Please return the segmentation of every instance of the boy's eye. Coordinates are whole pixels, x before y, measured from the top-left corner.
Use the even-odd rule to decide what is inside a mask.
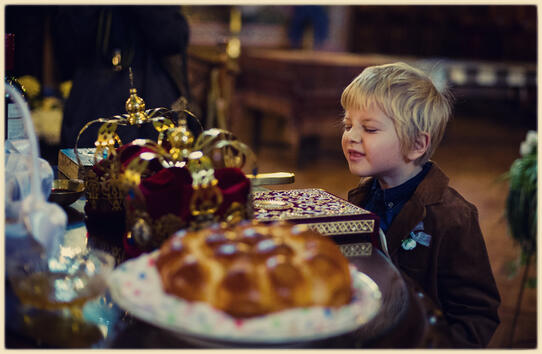
[[[368,133],[373,133],[377,131],[377,129],[373,129],[368,127],[364,127],[364,130]]]
[[[352,124],[348,122],[344,122],[343,120],[343,126],[344,130],[348,131],[349,130],[352,128]]]

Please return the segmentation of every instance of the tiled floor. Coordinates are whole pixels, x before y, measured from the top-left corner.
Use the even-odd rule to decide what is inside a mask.
[[[515,309],[520,288],[521,272],[514,277],[510,277],[506,267],[519,256],[519,249],[507,232],[507,227],[504,215],[504,206],[508,185],[499,178],[519,155],[519,144],[524,139],[527,129],[516,127],[512,124],[481,118],[471,118],[464,116],[454,118],[450,124],[444,140],[433,159],[450,177],[452,186],[458,190],[464,197],[478,207],[481,226],[495,278],[502,298],[502,304],[499,311],[501,323],[489,345],[490,348],[535,348],[537,344],[537,302],[536,289],[531,288],[525,289],[520,313],[512,342],[510,337]],[[323,145],[326,152],[322,153],[319,159],[310,163],[303,169],[296,168],[295,157],[288,148],[264,147],[258,154],[260,172],[293,171],[296,175],[295,183],[276,187],[280,189],[318,187],[345,198],[348,190],[356,185],[358,178],[350,174],[339,147],[340,131],[330,118],[329,126],[322,129],[330,132]],[[282,127],[280,119],[270,117],[264,124],[264,140],[280,140]],[[251,141],[250,123],[248,115],[244,123],[231,129],[244,141]],[[529,276],[536,276],[536,260],[529,270]]]

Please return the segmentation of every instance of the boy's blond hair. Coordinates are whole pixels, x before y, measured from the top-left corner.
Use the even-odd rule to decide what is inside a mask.
[[[398,62],[396,63],[367,67],[344,90],[341,97],[341,105],[346,111],[366,109],[375,104],[385,114],[394,121],[395,128],[398,135],[402,152],[406,155],[414,146],[417,137],[422,131],[430,135],[430,143],[426,152],[414,162],[420,165],[428,161],[435,151],[442,138],[451,113],[451,95],[445,90],[439,91],[429,76],[422,71],[404,63]]]

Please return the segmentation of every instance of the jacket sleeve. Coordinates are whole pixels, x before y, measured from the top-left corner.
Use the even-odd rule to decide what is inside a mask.
[[[451,336],[455,346],[463,348],[470,347],[486,347],[497,327],[500,321],[497,312],[500,301],[500,296],[491,269],[484,240],[479,226],[477,209],[472,205],[468,205],[459,215],[458,219],[445,235],[442,241],[439,258],[437,280],[439,296],[443,312],[450,328]]]

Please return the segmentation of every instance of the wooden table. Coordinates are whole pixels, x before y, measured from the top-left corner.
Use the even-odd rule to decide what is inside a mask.
[[[300,167],[318,152],[319,138],[324,130],[335,129],[340,134],[339,122],[341,121],[343,112],[340,103],[340,96],[345,87],[367,66],[389,63],[400,59],[396,57],[377,55],[358,55],[346,53],[301,50],[249,49],[242,53],[240,60],[240,73],[237,84],[237,94],[241,105],[254,123],[253,148],[257,151],[262,145],[261,122],[265,113],[279,114],[287,119],[287,139],[297,157]]]
[[[38,311],[34,313],[37,319],[47,324],[39,328],[29,327],[22,314],[20,303],[6,279],[5,304],[5,321],[6,347],[11,349],[18,348],[212,348],[209,343],[198,343],[147,323],[133,316],[116,305],[112,300],[108,292],[98,299],[87,303],[84,312],[86,319],[93,319],[77,334],[72,333],[64,320],[45,311]],[[374,319],[357,331],[327,339],[301,343],[296,347],[325,348],[398,348],[447,347],[446,328],[436,308],[423,294],[408,284],[389,260],[379,251],[374,251],[371,255],[348,258],[351,264],[366,274],[376,282],[382,294],[383,303],[381,310]],[[104,242],[104,238],[97,235],[88,235],[83,210],[85,200],[81,199],[66,209],[69,221],[67,236],[64,242],[68,242],[72,247],[85,247],[102,249],[118,255],[123,252],[116,252],[114,243]]]

